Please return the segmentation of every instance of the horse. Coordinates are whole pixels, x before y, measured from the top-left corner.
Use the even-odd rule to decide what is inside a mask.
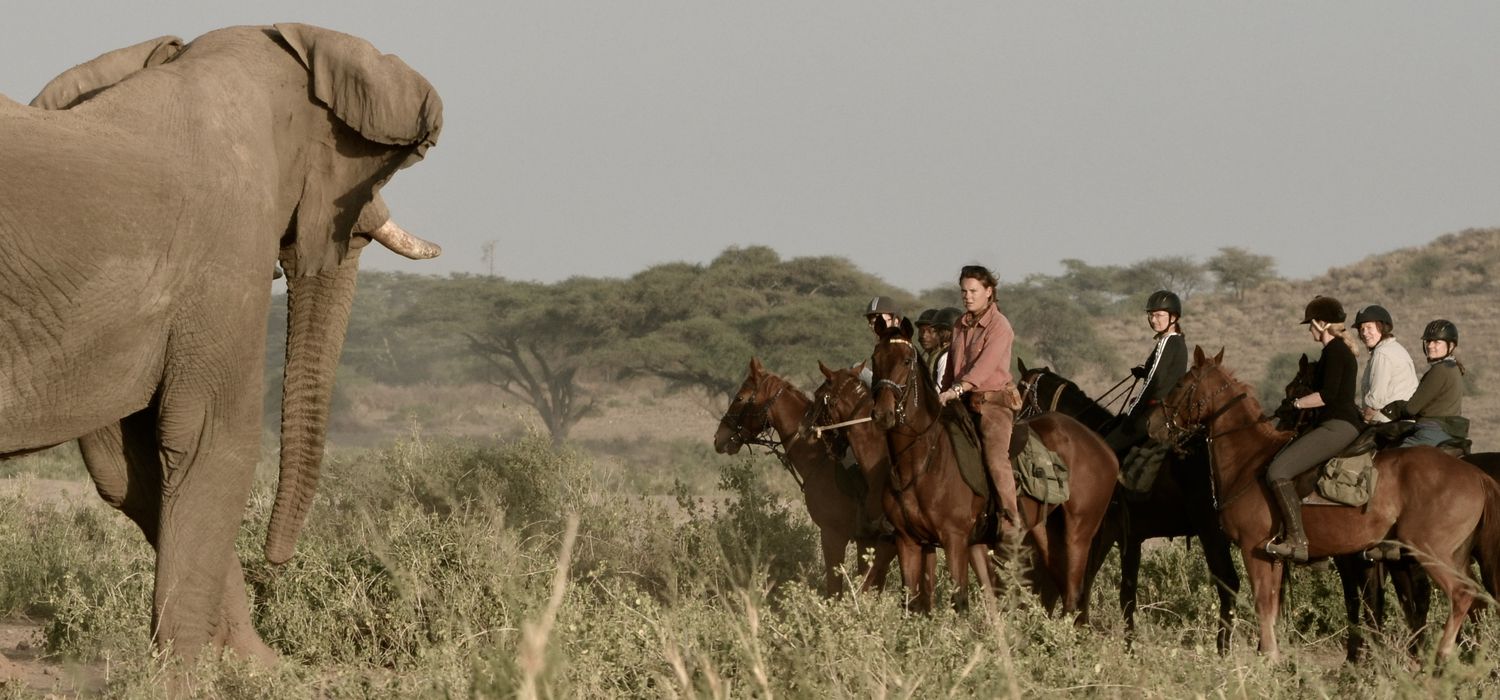
[[[1219,525],[1209,490],[1206,447],[1197,439],[1181,454],[1169,454],[1149,492],[1139,496],[1127,495],[1122,487],[1117,488],[1090,560],[1088,577],[1092,578],[1111,546],[1120,545],[1121,574],[1119,600],[1128,638],[1133,640],[1142,544],[1147,539],[1198,536],[1207,568],[1215,583],[1219,602],[1216,641],[1219,653],[1228,653],[1232,638],[1234,606],[1239,589],[1239,578],[1230,554],[1230,542]],[[1117,416],[1085,394],[1076,384],[1046,367],[1028,368],[1018,360],[1018,386],[1024,402],[1019,416],[1025,418],[1054,410],[1071,416],[1103,436]]]
[[[861,375],[866,363],[843,369],[831,369],[819,360],[819,368],[826,380],[813,392],[813,405],[810,415],[812,425],[819,427],[848,423],[839,429],[864,474],[868,488],[864,511],[885,513],[887,508],[896,506],[889,489],[891,464],[885,433],[875,427],[871,418],[874,403],[872,394]],[[932,592],[935,588],[936,557],[934,547],[923,548],[920,568],[920,585],[915,589],[930,602]]]
[[[911,343],[909,327],[884,328],[870,360],[875,383],[872,417],[877,428],[885,432],[892,462],[885,509],[896,530],[898,556],[907,590],[917,589],[922,552],[938,545],[948,551],[948,567],[955,589],[955,608],[967,605],[968,569],[971,565],[985,594],[993,594],[988,564],[988,546],[1000,544],[996,528],[984,527],[991,500],[974,492],[960,474],[956,451],[943,421],[935,386]],[[1092,542],[1106,511],[1119,468],[1115,457],[1102,438],[1068,416],[1052,412],[1017,424],[1034,433],[1069,466],[1070,499],[1059,505],[1048,505],[1026,494],[1018,494],[1019,517],[1025,539],[1032,545],[1033,557],[1057,585],[1064,614],[1082,613],[1075,621],[1085,623],[1084,597],[1087,563]],[[915,603],[919,609],[931,609],[931,591],[921,591]]]
[[[1383,581],[1388,572],[1410,634],[1407,640],[1408,653],[1415,654],[1423,642],[1431,602],[1431,582],[1422,571],[1414,558],[1405,557],[1389,561],[1372,561],[1361,554],[1333,556],[1334,565],[1340,577],[1349,628],[1346,644],[1346,659],[1354,663],[1364,658],[1364,628],[1383,631],[1385,598]],[[1299,359],[1298,371],[1284,389],[1285,400],[1274,413],[1278,428],[1298,434],[1319,424],[1322,408],[1296,409],[1291,401],[1313,393],[1312,382],[1317,363],[1304,354]]]
[[[1376,455],[1377,489],[1364,507],[1317,507],[1304,509],[1303,520],[1310,540],[1309,555],[1315,559],[1367,551],[1383,541],[1394,540],[1416,556],[1429,576],[1450,598],[1450,612],[1435,654],[1440,662],[1455,650],[1457,634],[1477,595],[1464,574],[1471,554],[1477,556],[1485,588],[1493,595],[1500,591],[1500,487],[1477,468],[1435,448],[1422,446],[1382,451]],[[1293,436],[1267,424],[1253,390],[1222,366],[1223,351],[1211,358],[1196,346],[1193,365],[1150,419],[1148,433],[1155,439],[1176,445],[1198,431],[1207,431],[1213,491],[1224,531],[1240,548],[1254,595],[1259,627],[1259,650],[1272,659],[1280,657],[1274,626],[1279,610],[1283,561],[1265,554],[1263,546],[1279,528],[1281,516],[1263,476],[1266,465]]]
[[[715,450],[721,454],[736,454],[744,445],[762,445],[772,450],[799,482],[810,518],[819,530],[824,565],[825,595],[832,597],[843,592],[843,579],[839,571],[845,560],[847,545],[854,540],[859,553],[855,571],[864,575],[862,589],[881,588],[896,550],[891,538],[878,535],[868,523],[858,498],[845,492],[838,483],[838,471],[844,469],[826,441],[814,437],[806,421],[812,401],[787,380],[765,370],[757,358],[752,358],[748,373],[720,421],[714,439]],[[874,556],[868,561],[863,553],[872,550]],[[778,439],[773,440],[765,435],[774,431]]]

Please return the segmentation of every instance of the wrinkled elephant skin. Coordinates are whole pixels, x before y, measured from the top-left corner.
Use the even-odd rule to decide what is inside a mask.
[[[250,624],[245,583],[234,547],[259,456],[265,331],[273,271],[279,261],[288,274],[289,320],[280,480],[266,550],[273,563],[288,560],[316,487],[333,376],[347,324],[360,250],[390,217],[378,190],[397,170],[420,159],[441,131],[441,102],[429,83],[395,56],[383,55],[361,39],[304,24],[219,29],[187,44],[168,36],[113,51],[61,74],[26,107],[0,96],[0,456],[20,454],[77,438],[100,496],[134,520],[157,551],[152,631],[157,645],[190,659],[206,648],[226,648],[257,659],[275,658]],[[436,255],[437,246],[400,238],[408,255]]]

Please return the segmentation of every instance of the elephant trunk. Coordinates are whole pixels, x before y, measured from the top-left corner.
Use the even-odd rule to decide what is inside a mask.
[[[288,295],[287,351],[283,386],[279,482],[265,545],[266,560],[275,565],[290,560],[316,491],[324,448],[335,373],[344,343],[355,287],[360,249],[352,247],[338,267],[309,275],[299,275],[294,267],[287,269]]]

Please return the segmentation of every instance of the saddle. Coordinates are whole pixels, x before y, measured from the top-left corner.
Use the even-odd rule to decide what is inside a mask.
[[[1378,450],[1397,446],[1408,436],[1416,431],[1416,425],[1406,422],[1391,422],[1367,427],[1340,453],[1317,467],[1306,471],[1294,480],[1303,505],[1363,507],[1375,493],[1378,472],[1374,467],[1374,456]]]
[[[1010,461],[1017,478],[1018,495],[1026,495],[1044,503],[1053,504],[1066,501],[1069,496],[1067,467],[1056,454],[1046,447],[1025,422],[1019,422],[1014,425],[1008,450]],[[943,421],[954,446],[961,475],[974,493],[988,499],[992,498],[992,487],[984,464],[981,440],[970,414],[962,410],[943,410]]]

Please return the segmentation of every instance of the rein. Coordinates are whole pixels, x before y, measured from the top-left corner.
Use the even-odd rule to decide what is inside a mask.
[[[1196,427],[1191,429],[1182,425],[1179,419],[1179,406],[1163,405],[1162,411],[1169,433],[1171,446],[1179,452],[1184,441],[1202,430],[1210,431],[1205,438],[1209,459],[1211,477],[1210,481],[1212,501],[1217,512],[1221,512],[1243,495],[1255,487],[1257,482],[1253,475],[1227,497],[1220,499],[1220,472],[1213,447],[1214,440],[1263,424],[1271,419],[1263,416],[1227,430],[1212,433],[1212,424],[1249,396],[1248,392],[1241,391],[1205,416],[1192,420]],[[1216,397],[1235,386],[1234,382],[1227,381],[1220,388],[1193,403],[1199,410],[1206,406]],[[1200,383],[1193,383],[1188,394],[1196,394]]]

